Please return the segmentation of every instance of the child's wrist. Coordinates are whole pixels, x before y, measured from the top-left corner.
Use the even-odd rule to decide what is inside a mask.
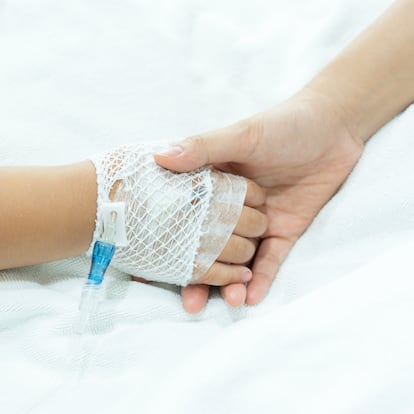
[[[93,164],[89,161],[84,161],[79,163],[68,166],[69,171],[67,187],[68,191],[68,197],[72,199],[71,206],[75,211],[73,213],[69,213],[72,224],[71,237],[73,241],[73,249],[79,254],[86,252],[92,240],[93,234],[95,227],[97,199],[97,192],[96,173]]]

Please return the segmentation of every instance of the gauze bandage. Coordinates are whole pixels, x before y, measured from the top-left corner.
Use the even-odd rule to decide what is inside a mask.
[[[241,177],[220,172],[207,167],[188,173],[174,173],[157,166],[152,155],[161,148],[147,145],[122,147],[91,159],[96,169],[98,188],[97,215],[94,241],[102,234],[105,205],[110,201],[125,202],[125,217],[123,225],[126,238],[116,252],[111,264],[122,271],[153,281],[165,282],[184,286],[197,280],[206,273],[224,248],[240,216],[246,192],[246,181]]]

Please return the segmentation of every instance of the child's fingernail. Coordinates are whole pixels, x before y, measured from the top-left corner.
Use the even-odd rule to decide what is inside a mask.
[[[247,270],[243,272],[242,276],[242,280],[245,282],[247,282],[251,280],[252,275],[251,271]]]
[[[167,148],[166,149],[156,153],[158,154],[158,155],[174,157],[176,157],[182,154],[184,151],[182,147],[177,145],[175,145]]]

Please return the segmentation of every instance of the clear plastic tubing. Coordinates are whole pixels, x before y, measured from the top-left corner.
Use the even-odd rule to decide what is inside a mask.
[[[88,325],[90,317],[96,311],[99,300],[99,293],[105,273],[112,259],[115,252],[115,245],[105,241],[97,240],[94,245],[92,256],[92,261],[90,271],[86,282],[83,288],[80,304],[80,316],[77,328],[77,333],[82,334]]]

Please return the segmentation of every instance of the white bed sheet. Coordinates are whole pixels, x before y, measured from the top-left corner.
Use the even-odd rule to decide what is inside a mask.
[[[414,339],[412,324],[414,301],[412,253],[414,238],[413,147],[414,107],[410,108],[380,131],[368,144],[365,154],[340,192],[330,201],[292,251],[265,301],[260,306],[229,309],[215,291],[206,309],[196,317],[185,314],[176,287],[131,283],[126,275],[111,271],[106,280],[106,297],[94,322],[94,333],[79,339],[73,331],[81,287],[89,264],[84,257],[0,273],[0,413],[161,413],[239,413],[255,411],[262,413],[414,413]],[[121,143],[171,140],[224,125],[267,107],[292,94],[388,5],[390,1],[327,0],[191,1],[88,0],[0,1],[0,164],[54,164],[74,161]]]

